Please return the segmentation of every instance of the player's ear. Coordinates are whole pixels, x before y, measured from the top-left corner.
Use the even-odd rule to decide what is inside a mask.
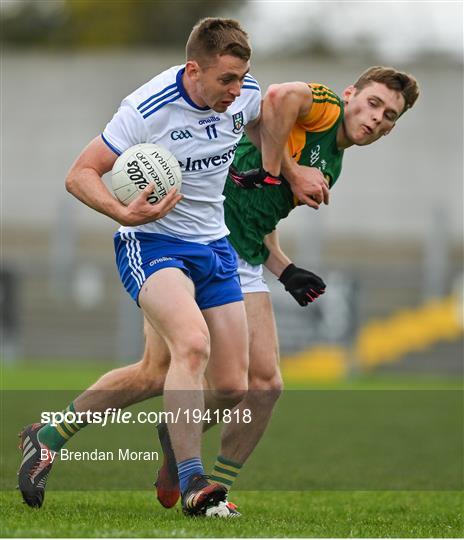
[[[185,71],[187,75],[190,79],[197,80],[198,76],[200,70],[198,62],[194,60],[188,60],[186,63],[185,67]]]
[[[346,102],[348,102],[351,98],[354,93],[355,93],[356,89],[354,86],[355,85],[349,85],[343,92],[343,100]]]

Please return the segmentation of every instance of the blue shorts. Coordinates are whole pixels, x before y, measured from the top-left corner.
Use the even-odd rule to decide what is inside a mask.
[[[143,284],[150,275],[163,268],[172,267],[181,269],[193,282],[195,286],[195,299],[201,310],[243,300],[240,284],[237,272],[237,255],[227,239],[223,238],[206,245],[182,240],[171,236],[155,233],[131,232],[117,232],[114,237],[116,260],[121,279],[126,290],[138,304],[138,296]]]

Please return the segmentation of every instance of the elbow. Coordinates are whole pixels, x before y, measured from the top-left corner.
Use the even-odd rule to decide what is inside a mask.
[[[302,101],[307,99],[308,95],[308,87],[305,83],[297,82],[288,83],[273,84],[269,86],[265,96],[264,101],[277,110],[280,108],[289,106],[290,107],[299,106]]]
[[[75,194],[76,184],[75,176],[70,171],[66,177],[65,180],[65,187],[68,193]]]
[[[266,93],[265,98],[266,101],[274,106],[278,106],[282,101],[285,97],[285,91],[282,84],[273,84],[269,86],[269,87]]]
[[[265,98],[270,102],[276,105],[280,105],[284,101],[290,97],[295,93],[295,89],[294,84],[290,83],[283,83],[281,84],[271,84],[267,90]]]
[[[67,175],[65,181],[65,187],[67,191],[67,192],[72,193],[73,191],[73,180],[71,176],[69,175]]]

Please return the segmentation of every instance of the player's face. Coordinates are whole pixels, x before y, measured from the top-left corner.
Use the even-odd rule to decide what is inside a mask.
[[[245,76],[249,70],[249,62],[234,56],[228,55],[218,56],[210,63],[203,68],[197,64],[197,69],[195,73],[195,88],[198,100],[217,112],[224,112],[235,100],[240,95]]]
[[[353,86],[348,87],[343,94],[345,104],[344,125],[345,136],[348,143],[362,146],[370,144],[391,131],[404,108],[405,102],[404,98],[400,92],[390,89],[382,83],[373,82],[358,92]]]

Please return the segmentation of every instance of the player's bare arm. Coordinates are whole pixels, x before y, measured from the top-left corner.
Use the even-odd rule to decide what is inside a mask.
[[[263,143],[263,168],[272,174],[282,173],[289,183],[294,194],[298,200],[317,210],[321,203],[329,204],[329,191],[323,175],[318,169],[298,165],[290,155],[286,143],[292,129],[299,118],[303,118],[310,112],[313,101],[312,90],[308,84],[301,82],[286,83],[271,85],[264,98],[262,108],[262,124],[261,135]]]
[[[276,229],[264,237],[264,242],[270,253],[268,258],[265,263],[266,268],[277,277],[279,277],[288,265],[292,262],[282,250],[280,244],[277,229]]]
[[[308,85],[302,82],[293,82],[289,83],[274,84],[269,87],[262,102],[262,112],[261,133],[263,164],[263,168],[272,175],[277,176],[281,173],[281,163],[290,133],[298,119],[303,117],[310,111],[312,104],[312,92]]]
[[[182,197],[175,189],[171,190],[165,198],[157,204],[153,205],[147,201],[155,186],[151,184],[130,204],[126,207],[121,203],[110,193],[101,177],[112,168],[117,158],[116,154],[108,148],[99,136],[90,142],[88,146],[82,151],[71,168],[66,178],[66,189],[82,202],[93,209],[113,219],[122,225],[129,226],[141,225],[162,218],[173,208]]]
[[[312,92],[307,84],[300,82],[292,83],[274,84],[269,87],[261,105],[261,113],[259,125],[247,126],[247,134],[254,146],[262,151],[262,167],[258,169],[249,171],[239,171],[231,166],[230,173],[231,178],[239,187],[250,189],[267,185],[280,185],[280,175],[282,161],[286,152],[287,141],[298,118],[303,117],[310,111],[312,103]],[[321,185],[316,189],[312,185],[310,190],[306,189],[308,197],[312,196],[323,199]],[[291,178],[290,183],[297,182],[302,175],[292,174],[289,164],[285,169],[289,171]]]

